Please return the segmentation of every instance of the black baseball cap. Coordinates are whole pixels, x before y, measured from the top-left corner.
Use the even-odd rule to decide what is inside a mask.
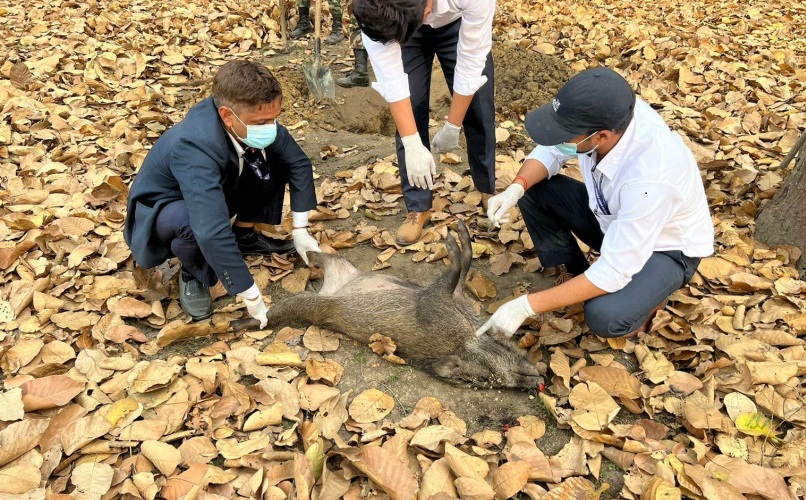
[[[529,135],[539,145],[551,146],[567,142],[579,135],[601,130],[623,130],[629,123],[633,115],[636,99],[634,92],[627,81],[616,72],[608,68],[601,67],[582,71],[569,80],[559,91],[554,99],[550,102],[527,115],[525,123]]]

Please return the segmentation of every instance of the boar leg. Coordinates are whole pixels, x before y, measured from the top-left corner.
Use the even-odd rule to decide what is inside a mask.
[[[308,252],[308,256],[310,264],[324,269],[324,281],[321,289],[319,295],[333,295],[345,285],[361,274],[349,261],[338,255],[328,254],[321,252]]]
[[[317,325],[322,326],[333,312],[335,304],[332,298],[309,292],[302,292],[291,297],[278,301],[270,306],[267,316],[268,322],[267,327],[272,328],[290,326],[304,326]]]
[[[448,234],[446,241],[447,250],[450,261],[450,268],[434,283],[428,288],[435,288],[445,291],[452,294],[457,288],[461,288],[461,278],[462,274],[461,263],[461,253],[458,245],[452,235]]]
[[[472,247],[469,232],[465,223],[463,220],[459,219],[459,229],[458,233],[461,246],[460,258],[461,260],[461,268],[459,280],[452,292],[456,295],[460,297],[463,290],[465,279],[472,263]]]

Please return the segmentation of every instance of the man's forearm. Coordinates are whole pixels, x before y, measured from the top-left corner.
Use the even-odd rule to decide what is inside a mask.
[[[595,285],[583,274],[576,277],[560,285],[537,292],[529,295],[529,301],[530,305],[536,314],[542,313],[583,302],[599,296],[607,294],[607,292],[599,288]]]
[[[473,99],[473,95],[468,96],[460,94],[454,92],[447,120],[452,124],[461,127],[468,109]]]
[[[517,175],[526,179],[529,188],[548,178],[549,173],[547,168],[543,163],[538,160],[530,158],[526,160],[520,169]]]
[[[418,131],[413,112],[410,98],[406,98],[389,104],[390,111],[399,133],[401,137],[409,136],[417,133]]]

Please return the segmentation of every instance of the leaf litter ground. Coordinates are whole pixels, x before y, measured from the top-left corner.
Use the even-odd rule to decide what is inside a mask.
[[[396,498],[423,498],[599,498],[792,498],[803,495],[806,435],[803,384],[806,286],[793,267],[800,253],[789,247],[770,248],[752,239],[753,218],[786,176],[775,167],[805,125],[803,6],[773,1],[760,6],[721,2],[678,5],[605,2],[530,4],[502,0],[496,20],[498,72],[498,184],[507,185],[530,146],[522,131],[522,112],[548,98],[572,72],[597,63],[619,68],[646,99],[690,142],[702,170],[717,231],[717,256],[705,260],[692,284],[674,295],[649,334],[632,341],[607,341],[588,335],[578,307],[544,316],[519,341],[535,361],[548,365],[547,390],[534,400],[525,394],[451,387],[394,361],[393,342],[380,338],[375,346],[390,362],[344,338],[332,352],[334,337],[318,331],[226,333],[225,322],[244,316],[242,305],[224,298],[217,302],[216,327],[184,325],[171,280],[175,266],[148,273],[133,267],[120,234],[127,184],[153,141],[207,92],[212,71],[233,56],[263,57],[283,81],[287,97],[284,120],[316,163],[320,201],[313,229],[325,248],[337,249],[364,271],[375,268],[427,283],[441,268],[448,222],[458,216],[468,219],[474,235],[474,273],[467,282],[480,310],[490,312],[512,294],[547,285],[522,222],[517,216],[499,232],[490,230],[481,214],[481,196],[471,188],[462,154],[441,157],[436,223],[421,243],[400,252],[390,238],[403,216],[390,138],[390,120],[372,89],[355,89],[327,107],[310,103],[297,68],[309,56],[302,41],[287,55],[277,57],[276,8],[189,3],[178,8],[141,1],[136,6],[54,3],[39,8],[1,7],[5,59],[0,67],[0,177],[0,246],[3,392],[0,416],[0,458],[6,495],[155,498],[287,498],[356,498],[363,493]],[[258,282],[273,299],[314,285],[320,276],[282,259],[249,261]],[[324,55],[337,69],[350,67],[342,47]],[[442,119],[447,101],[444,91],[434,97],[434,120]],[[221,337],[168,342],[218,328]],[[158,11],[160,23],[142,13]],[[263,229],[285,235],[288,227]]]

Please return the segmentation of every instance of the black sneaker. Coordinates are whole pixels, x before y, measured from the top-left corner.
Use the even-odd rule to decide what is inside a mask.
[[[192,276],[188,277],[185,273],[180,273],[179,286],[179,300],[181,308],[195,321],[199,321],[210,317],[213,313],[212,301],[209,288],[200,281]]]
[[[267,237],[258,233],[254,232],[248,235],[236,238],[239,249],[244,256],[249,255],[269,256],[272,254],[287,254],[295,251],[293,240],[281,240]]]

